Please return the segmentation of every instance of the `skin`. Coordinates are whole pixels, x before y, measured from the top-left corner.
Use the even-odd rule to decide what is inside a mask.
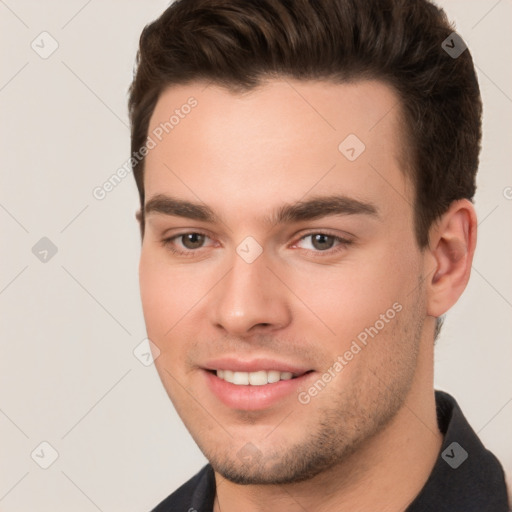
[[[148,336],[161,352],[154,362],[166,391],[191,435],[214,467],[217,486],[215,511],[306,510],[403,511],[423,487],[439,454],[442,438],[437,426],[433,385],[433,338],[435,318],[449,310],[467,285],[476,241],[476,215],[469,200],[456,201],[431,229],[429,248],[419,249],[413,229],[414,188],[404,171],[401,150],[404,140],[399,101],[393,90],[377,80],[343,84],[272,79],[251,93],[237,94],[211,84],[195,83],[168,88],[161,96],[152,115],[148,134],[192,95],[199,103],[147,156],[144,182],[147,202],[161,194],[210,206],[219,219],[213,223],[155,212],[146,214],[140,265],[141,294]],[[353,340],[397,302],[402,310],[307,404],[300,403],[295,392],[264,410],[251,411],[227,407],[206,387],[203,367],[210,358],[225,356],[276,358],[315,370],[317,379],[350,347]],[[263,220],[282,205],[337,193],[373,205],[378,214],[331,215],[271,226]],[[352,163],[337,148],[348,134],[355,134],[367,147]],[[264,252],[250,265],[235,250],[248,235],[256,239]],[[195,248],[177,234],[206,233],[203,245]],[[348,246],[328,237],[321,246],[313,242],[315,232],[350,239]],[[254,456],[249,463],[236,454],[250,442]],[[175,255],[170,248],[188,253]]]

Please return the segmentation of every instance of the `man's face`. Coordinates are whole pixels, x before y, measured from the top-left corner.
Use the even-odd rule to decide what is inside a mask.
[[[240,483],[281,483],[306,479],[339,462],[389,425],[418,377],[424,340],[425,291],[421,283],[425,260],[415,241],[413,225],[413,189],[398,159],[402,143],[398,99],[391,89],[376,80],[347,84],[274,80],[250,94],[237,95],[220,88],[199,83],[173,87],[162,93],[150,122],[149,135],[193,96],[197,102],[146,156],[145,186],[147,214],[140,266],[141,293],[148,336],[161,352],[155,363],[162,382],[186,427],[218,473]],[[289,209],[282,215],[283,209],[300,202],[327,198],[332,202]],[[194,203],[201,209],[184,206],[182,202]]]

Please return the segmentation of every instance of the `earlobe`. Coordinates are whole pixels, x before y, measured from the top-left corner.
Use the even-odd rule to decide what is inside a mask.
[[[434,269],[427,280],[428,292],[428,314],[438,318],[454,305],[466,287],[469,279],[476,243],[477,220],[474,208],[471,202],[465,198],[452,203],[448,211],[432,226],[430,236],[430,261],[434,263]]]

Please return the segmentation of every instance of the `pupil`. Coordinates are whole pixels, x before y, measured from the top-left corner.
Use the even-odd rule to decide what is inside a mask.
[[[313,246],[318,249],[328,249],[332,247],[334,242],[334,240],[332,236],[321,234],[317,234],[313,236]],[[328,240],[327,242],[326,244],[326,240]]]
[[[202,235],[198,233],[192,233],[185,235],[185,236],[183,241],[185,246],[186,247],[191,249],[201,247],[203,240],[203,235]]]

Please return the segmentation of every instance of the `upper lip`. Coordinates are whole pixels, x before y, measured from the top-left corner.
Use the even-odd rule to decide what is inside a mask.
[[[204,369],[209,370],[229,370],[243,372],[255,372],[265,370],[269,371],[271,370],[283,372],[290,372],[296,376],[299,376],[311,370],[311,368],[269,358],[257,358],[249,360],[243,360],[233,357],[225,357],[211,360],[205,363]]]

